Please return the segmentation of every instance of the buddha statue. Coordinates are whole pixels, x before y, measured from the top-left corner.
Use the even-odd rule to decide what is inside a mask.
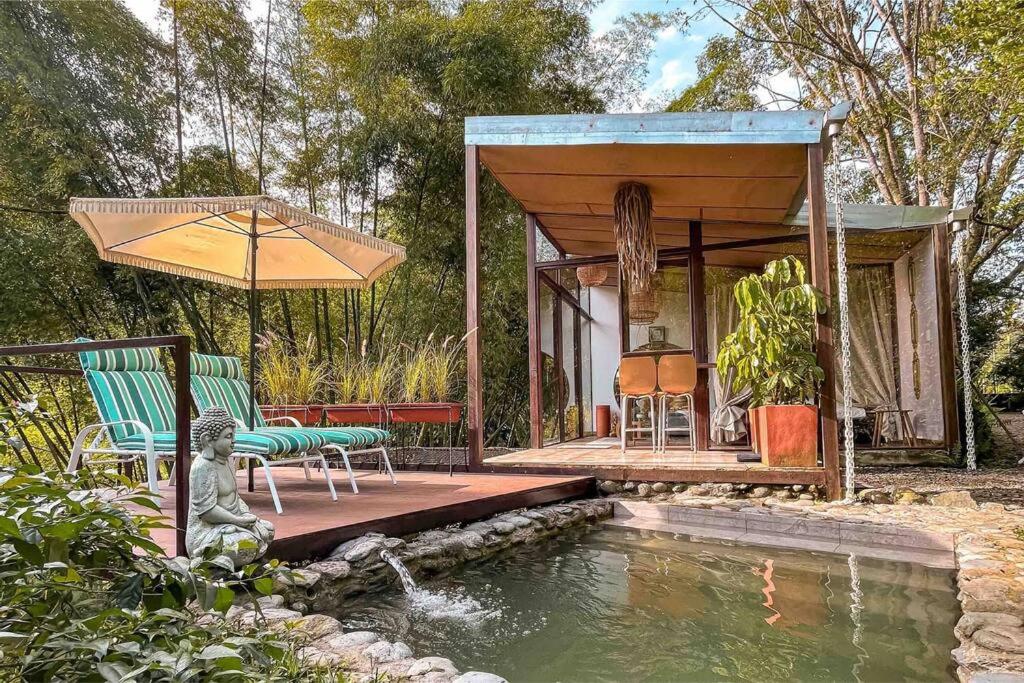
[[[229,459],[234,450],[236,422],[222,407],[212,407],[200,415],[192,424],[192,448],[200,451],[200,456],[191,464],[189,510],[186,534],[186,547],[190,557],[200,557],[211,547],[231,562],[236,569],[253,562],[266,552],[274,535],[274,528],[272,524],[255,516],[238,494],[236,475]]]

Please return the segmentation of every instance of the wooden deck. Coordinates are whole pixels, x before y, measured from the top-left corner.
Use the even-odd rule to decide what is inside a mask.
[[[541,476],[525,474],[480,474],[420,472],[396,472],[399,485],[393,485],[388,478],[375,472],[355,472],[360,493],[354,495],[343,472],[334,472],[333,477],[339,500],[331,501],[323,477],[314,472],[313,481],[306,481],[300,468],[277,468],[273,473],[285,514],[277,516],[260,471],[256,472],[256,491],[244,492],[244,475],[237,478],[243,497],[255,514],[272,522],[276,529],[276,536],[269,553],[272,557],[293,561],[324,556],[340,543],[372,531],[393,535],[402,535],[457,522],[469,521],[510,510],[588,495],[594,492],[594,479],[589,476]],[[175,500],[174,488],[161,481],[161,507],[169,521],[173,517]],[[155,540],[170,554],[174,554],[175,534],[173,529],[154,531]]]
[[[494,471],[555,474],[588,474],[603,479],[650,481],[717,482],[779,484],[784,483],[825,485],[824,468],[779,468],[769,467],[759,462],[743,463],[736,461],[740,450],[725,450],[691,451],[685,448],[669,449],[663,453],[657,453],[648,448],[628,448],[623,455],[618,446],[606,448],[588,448],[585,442],[569,442],[574,445],[565,444],[538,449],[528,449],[486,458],[483,463]]]

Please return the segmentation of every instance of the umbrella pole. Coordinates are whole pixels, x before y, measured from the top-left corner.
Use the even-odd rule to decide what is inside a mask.
[[[257,223],[258,209],[253,208],[250,235],[250,265],[249,311],[250,323],[249,356],[250,391],[249,396],[248,425],[250,432],[255,428],[256,356],[256,343],[258,319],[258,292],[256,284],[257,270],[257,254],[258,244]],[[248,492],[254,492],[254,461],[250,457],[247,461]]]

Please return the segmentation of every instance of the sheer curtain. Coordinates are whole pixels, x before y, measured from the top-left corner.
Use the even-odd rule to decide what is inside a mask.
[[[895,407],[897,402],[896,381],[896,365],[894,360],[893,311],[892,293],[894,288],[891,268],[887,265],[873,266],[851,266],[848,272],[848,296],[850,304],[850,331],[853,404],[856,408],[855,417],[863,416],[867,407]],[[883,425],[882,435],[888,439],[896,436],[895,424],[887,419]],[[837,388],[842,396],[841,373],[837,372]]]
[[[711,362],[716,361],[719,342],[734,330],[738,321],[738,311],[733,292],[735,283],[750,272],[742,269],[709,266],[706,270],[706,305],[708,320],[708,355]],[[711,422],[710,437],[713,442],[721,444],[730,443],[743,439],[748,434],[744,420],[751,393],[749,389],[734,391],[732,372],[723,378],[716,372],[711,372]]]

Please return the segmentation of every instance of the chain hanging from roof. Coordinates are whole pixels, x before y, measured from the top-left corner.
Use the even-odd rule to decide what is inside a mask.
[[[651,221],[652,203],[650,192],[647,186],[640,183],[630,181],[619,186],[614,197],[614,227],[619,264],[630,292],[641,292],[649,290],[651,285],[651,277],[657,267],[657,255],[654,232]]]

